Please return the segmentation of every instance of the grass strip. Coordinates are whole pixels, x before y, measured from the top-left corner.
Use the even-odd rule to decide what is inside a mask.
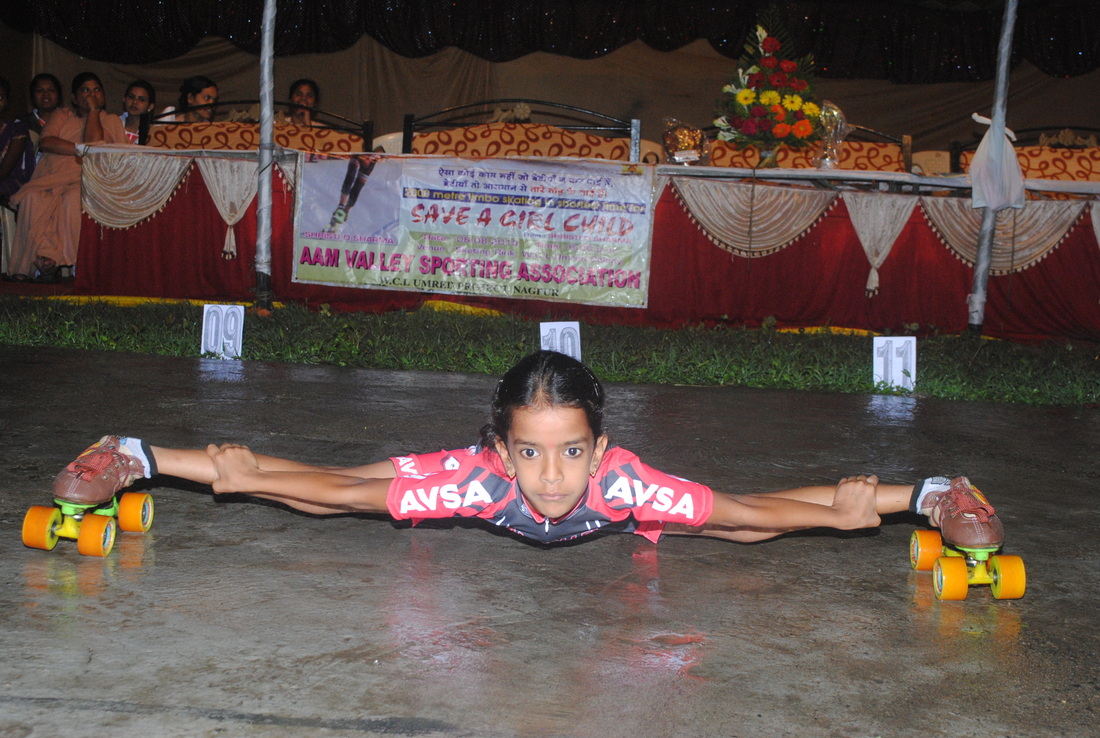
[[[715,386],[724,385],[837,392],[906,394],[873,383],[871,338],[842,332],[789,332],[724,326],[673,330],[625,326],[585,325],[582,337],[585,360],[604,381]],[[415,312],[335,313],[289,305],[270,312],[250,310],[245,322],[242,359],[404,370],[452,371],[499,374],[539,344],[539,323],[510,316],[488,316],[424,309]],[[1100,402],[1100,359],[1096,345],[1060,341],[1031,346],[964,336],[931,336],[918,340],[916,395],[950,399],[1050,405],[1092,405]],[[23,346],[49,346],[89,350],[134,352],[173,356],[197,356],[201,341],[202,305],[183,303],[154,303],[125,306],[101,302],[2,296],[0,300],[0,343]]]

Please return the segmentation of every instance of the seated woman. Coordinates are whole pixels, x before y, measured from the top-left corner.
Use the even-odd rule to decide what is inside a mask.
[[[156,99],[155,89],[149,82],[139,79],[130,83],[125,92],[123,102],[124,111],[120,117],[129,143],[140,144],[141,128],[142,117],[152,112],[155,107]]]
[[[0,77],[0,206],[6,206],[9,200],[32,176],[35,164],[35,148],[30,141],[29,131],[25,123],[19,120],[11,121],[5,120],[3,116],[10,100],[11,90],[8,80]]]
[[[313,118],[313,112],[320,100],[320,94],[319,87],[315,81],[303,78],[295,81],[291,84],[289,91],[289,99],[291,104],[286,113],[279,122],[290,125],[295,125],[301,127],[311,127],[315,125]]]
[[[177,105],[167,107],[158,118],[165,122],[188,123],[207,123],[213,120],[218,97],[218,89],[215,83],[205,76],[197,75],[185,79],[181,85]]]
[[[16,281],[24,281],[34,277],[43,282],[58,282],[60,267],[76,265],[81,215],[81,159],[90,143],[126,143],[126,138],[120,118],[104,111],[105,94],[98,76],[89,71],[74,76],[71,87],[71,108],[58,108],[48,119],[42,133],[39,146],[44,154],[31,179],[10,200],[20,211],[9,272]]]
[[[41,73],[34,76],[29,85],[29,96],[32,107],[31,111],[23,120],[29,130],[39,135],[50,114],[60,106],[62,98],[62,84],[54,74]]]

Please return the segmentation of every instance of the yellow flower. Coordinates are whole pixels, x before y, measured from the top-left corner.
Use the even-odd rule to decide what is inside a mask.
[[[736,96],[736,99],[738,103],[744,106],[750,105],[755,101],[756,93],[751,89],[746,88],[739,91]]]
[[[812,102],[807,102],[802,106],[802,111],[807,117],[816,118],[820,116],[821,112],[820,107],[816,104]]]
[[[804,104],[801,96],[794,94],[784,96],[782,106],[788,110],[794,112],[800,110]]]
[[[779,104],[781,100],[780,94],[774,90],[768,90],[761,93],[760,98],[760,103],[765,106],[769,107],[776,104]]]

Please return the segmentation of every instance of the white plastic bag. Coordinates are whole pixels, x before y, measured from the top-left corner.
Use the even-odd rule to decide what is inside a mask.
[[[973,208],[990,208],[995,212],[1008,208],[1022,209],[1025,202],[1023,173],[1011,142],[1015,140],[1015,134],[1008,128],[999,142],[991,141],[991,130],[987,130],[976,151],[969,168],[972,185]],[[990,126],[991,120],[975,113],[971,117],[978,122]]]

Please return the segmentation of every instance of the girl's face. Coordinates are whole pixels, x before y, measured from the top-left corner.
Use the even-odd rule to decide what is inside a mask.
[[[60,92],[50,80],[40,80],[35,86],[33,93],[34,106],[40,114],[51,112],[58,107],[61,99]]]
[[[87,114],[91,109],[102,110],[105,103],[105,97],[104,92],[100,84],[94,80],[87,80],[77,89],[73,95],[73,106],[84,114]]]
[[[187,97],[189,107],[208,105],[216,102],[218,97],[218,92],[217,88],[212,86],[204,89],[195,94],[189,94]],[[193,116],[204,121],[211,121],[214,114],[214,107],[204,107],[189,111]]]
[[[290,100],[296,107],[311,108],[315,107],[316,103],[316,97],[311,86],[306,84],[302,84],[295,88],[292,93]]]
[[[561,518],[572,511],[585,494],[590,476],[596,471],[608,444],[607,436],[594,437],[584,411],[580,408],[560,407],[528,407],[515,410],[506,442],[498,442],[496,448],[510,476],[514,476],[526,502],[541,514],[552,519]]]
[[[132,117],[136,117],[149,112],[153,109],[153,103],[149,100],[150,95],[149,91],[142,87],[134,87],[125,93],[124,98],[124,107],[126,112]]]

